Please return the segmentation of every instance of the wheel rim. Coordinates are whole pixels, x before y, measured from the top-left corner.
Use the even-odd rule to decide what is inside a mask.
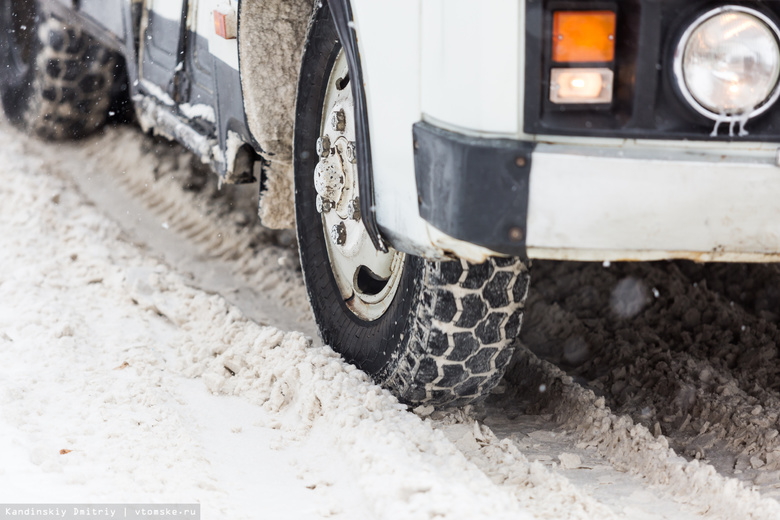
[[[316,149],[319,159],[314,174],[317,210],[321,217],[330,266],[342,298],[349,309],[358,317],[368,322],[381,318],[391,304],[399,286],[405,258],[405,254],[392,250],[385,254],[375,249],[365,229],[360,211],[358,180],[356,158],[354,106],[349,80],[348,68],[345,55],[342,50],[338,55],[330,75],[323,105],[322,123]]]
[[[3,26],[11,28],[10,33],[6,35],[8,43],[11,65],[15,67],[17,71],[22,73],[27,70],[31,63],[32,46],[34,40],[36,27],[35,22],[35,2],[6,2],[0,9],[0,14],[4,19]]]

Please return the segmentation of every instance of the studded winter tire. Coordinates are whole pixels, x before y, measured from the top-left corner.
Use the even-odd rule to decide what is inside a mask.
[[[359,214],[357,168],[355,157],[354,107],[347,64],[325,7],[317,14],[304,58],[297,103],[294,146],[297,230],[304,278],[315,318],[324,342],[409,404],[431,404],[437,406],[461,406],[483,398],[498,383],[512,355],[512,344],[520,329],[529,280],[527,266],[517,258],[492,258],[479,265],[461,261],[434,262],[392,250],[384,254],[374,249]]]
[[[42,11],[39,1],[5,1],[0,6],[0,94],[3,109],[8,119],[19,128],[47,139],[59,140],[80,138],[89,135],[101,127],[107,119],[116,77],[121,77],[117,56],[82,31]]]

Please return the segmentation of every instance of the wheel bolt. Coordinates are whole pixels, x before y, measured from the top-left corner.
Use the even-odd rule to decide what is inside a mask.
[[[349,204],[347,209],[348,217],[353,220],[358,221],[361,219],[361,213],[359,199],[357,196],[356,198],[352,199]]]
[[[333,207],[333,202],[327,199],[324,199],[319,193],[316,198],[316,208],[319,213],[328,213]]]
[[[340,109],[332,113],[331,120],[331,125],[334,130],[340,132],[344,132],[346,128],[346,117],[345,113],[343,109]]]
[[[330,231],[330,235],[332,242],[339,246],[345,244],[347,236],[346,233],[346,227],[343,222],[339,222],[339,223],[333,226]]]
[[[357,160],[356,149],[356,143],[354,142],[349,142],[347,145],[346,154],[348,161],[354,164]]]
[[[316,151],[319,157],[323,158],[327,157],[330,153],[330,149],[331,145],[329,137],[325,135],[317,139],[316,146]]]

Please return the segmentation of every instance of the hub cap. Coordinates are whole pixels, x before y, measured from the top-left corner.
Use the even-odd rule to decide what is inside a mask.
[[[354,105],[349,79],[346,58],[342,50],[337,59],[328,82],[324,105],[320,137],[316,144],[319,161],[314,172],[314,184],[316,191],[317,210],[321,215],[330,264],[341,295],[350,310],[363,320],[372,321],[382,316],[392,302],[399,285],[405,254],[392,250],[385,254],[375,249],[364,227],[360,210],[355,133]]]

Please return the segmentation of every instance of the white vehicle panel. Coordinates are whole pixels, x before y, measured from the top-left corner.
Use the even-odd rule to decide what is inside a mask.
[[[776,202],[780,197],[780,168],[775,166],[773,155],[762,153],[749,162],[742,158],[710,155],[697,158],[683,153],[667,153],[665,159],[599,157],[576,153],[563,153],[552,146],[546,149],[542,147],[533,153],[529,201],[527,240],[529,254],[535,257],[591,260],[608,258],[623,259],[667,258],[671,257],[721,259],[766,255],[780,250],[780,207]]]
[[[194,19],[190,15],[188,19],[189,29],[208,40],[209,52],[217,59],[227,64],[237,71],[239,67],[237,39],[224,39],[216,34],[214,20],[214,10],[219,7],[237,13],[238,7],[238,1],[218,0],[190,0],[190,13],[195,13]]]
[[[492,135],[515,136],[518,132],[519,94],[519,3],[515,0],[484,0],[480,2],[469,0],[422,0],[421,43],[421,106],[425,116],[455,127],[466,128],[473,132],[488,133]]]
[[[404,250],[439,258],[449,251],[476,258],[471,245],[465,252],[463,242],[448,239],[419,216],[411,125],[422,120],[440,123],[445,127],[463,129],[469,134],[496,137],[515,137],[519,130],[519,100],[520,4],[513,0],[489,0],[477,3],[466,0],[401,0],[389,5],[369,0],[352,0],[352,6],[365,83],[371,138],[375,193],[378,223]]]
[[[520,65],[523,2],[496,0],[476,3],[465,0],[404,0],[393,4],[392,9],[368,0],[353,0],[353,5],[369,106],[378,222],[405,246],[435,257],[445,250],[477,261],[486,251],[443,235],[419,217],[410,127],[421,119],[451,130],[477,136],[510,137],[562,144],[540,144],[533,154],[528,213],[527,248],[530,257],[585,260],[682,258],[732,260],[767,260],[780,248],[780,169],[775,166],[774,146],[757,143],[720,144],[679,141],[642,141],[523,135],[521,126],[522,72]]]
[[[148,9],[152,11],[158,16],[171,21],[180,22],[182,16],[183,0],[147,0],[146,5]]]
[[[366,93],[371,142],[378,224],[394,236],[403,236],[405,243],[434,250],[426,231],[427,223],[419,217],[413,153],[412,125],[420,120],[420,55],[419,50],[420,24],[420,0],[399,0],[390,4],[373,0],[353,0],[352,5]]]

